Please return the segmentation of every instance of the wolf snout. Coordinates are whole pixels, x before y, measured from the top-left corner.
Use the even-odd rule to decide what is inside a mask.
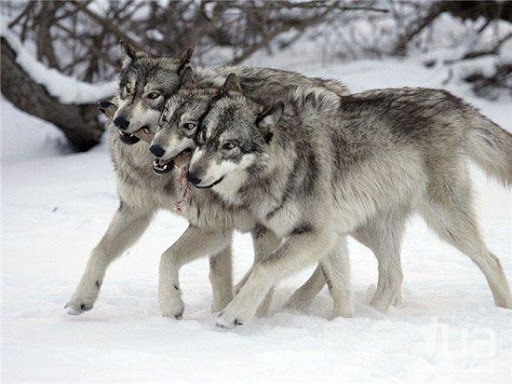
[[[122,130],[126,130],[127,129],[129,125],[129,121],[123,116],[119,116],[113,120],[116,127]]]
[[[156,157],[158,158],[162,157],[165,153],[165,150],[159,145],[151,145],[149,149],[152,154]]]
[[[198,185],[200,184],[202,180],[198,177],[197,176],[196,174],[189,172],[187,176],[187,180],[194,185]]]

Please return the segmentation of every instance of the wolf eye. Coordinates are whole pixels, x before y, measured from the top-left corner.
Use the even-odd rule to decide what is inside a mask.
[[[159,97],[161,95],[157,92],[152,92],[150,93],[146,96],[150,99],[155,99]]]
[[[196,124],[189,122],[187,124],[186,122],[183,126],[185,129],[190,131],[191,130],[195,128],[196,126]]]
[[[227,150],[231,150],[237,147],[237,143],[234,141],[229,141],[225,143],[224,143],[222,147],[222,149]]]

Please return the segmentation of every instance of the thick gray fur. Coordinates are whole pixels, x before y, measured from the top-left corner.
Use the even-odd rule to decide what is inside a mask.
[[[151,144],[160,146],[164,151],[161,160],[171,160],[184,151],[194,149],[197,130],[202,118],[207,112],[212,100],[222,96],[222,90],[213,79],[187,67],[182,80],[182,85],[175,95],[168,99],[161,117],[159,128]],[[399,303],[401,295],[400,288],[402,279],[400,264],[393,269],[393,278],[388,277],[391,272],[388,259],[382,257],[383,253],[382,249],[390,249],[394,254],[394,260],[400,260],[400,246],[405,218],[401,212],[391,212],[383,211],[375,215],[372,220],[356,229],[352,235],[359,241],[371,249],[375,254],[379,263],[379,280],[376,293],[371,304],[380,311],[385,311],[394,301]],[[347,248],[341,243],[329,260],[324,260],[324,267],[320,266],[309,281],[293,295],[286,305],[289,309],[306,309],[324,285],[326,281],[323,275],[331,275],[333,281],[342,281],[341,276],[348,282],[350,273],[347,262],[342,260]],[[349,283],[346,283],[338,292],[334,312],[335,316],[349,316],[352,311]],[[251,99],[261,102],[268,101],[268,94],[265,98],[257,95]],[[249,274],[237,285],[236,292],[242,286]],[[251,147],[237,153],[238,158]],[[314,89],[314,92],[324,92],[319,89]],[[308,88],[308,92],[313,92],[312,88]],[[398,285],[390,287],[391,283]],[[298,89],[295,85],[294,92]]]
[[[471,158],[489,174],[508,186],[512,183],[512,136],[459,98],[441,90],[404,88],[377,90],[349,96],[334,96],[312,90],[297,89],[295,95],[267,105],[259,104],[241,94],[231,78],[224,96],[215,102],[203,120],[198,136],[199,145],[192,157],[190,172],[199,180],[198,187],[210,186],[226,203],[251,212],[259,223],[285,240],[280,247],[263,260],[258,260],[244,286],[218,319],[219,326],[231,327],[250,319],[270,288],[284,277],[328,256],[339,240],[351,233],[365,233],[358,229],[383,212],[392,212],[396,225],[387,235],[394,240],[385,247],[375,244],[376,249],[388,260],[388,289],[401,286],[394,279],[401,279],[400,260],[396,257],[405,218],[412,212],[418,212],[439,236],[465,254],[478,266],[487,280],[497,306],[512,309],[512,296],[499,259],[488,250],[481,236],[473,209],[466,157]]]
[[[155,212],[160,209],[172,210],[175,203],[181,199],[182,193],[177,183],[178,173],[174,170],[163,177],[155,174],[152,170],[153,157],[148,150],[149,146],[143,142],[128,146],[121,142],[116,128],[111,124],[109,128],[110,147],[121,203],[100,243],[93,249],[80,283],[66,306],[69,314],[79,314],[92,308],[97,298],[108,266],[141,236],[148,226]],[[190,205],[185,214],[191,225],[181,238],[162,255],[160,268],[159,299],[164,315],[178,317],[182,316],[183,306],[177,275],[172,272],[191,259],[204,255],[211,255],[210,270],[214,301],[212,310],[219,311],[232,299],[231,245],[231,231],[234,227],[249,230],[254,228],[254,220],[246,218],[240,210],[232,214],[219,197],[208,191],[192,194]],[[123,67],[120,77],[119,95],[114,102],[118,107],[113,118],[124,117],[130,122],[125,132],[132,133],[144,127],[156,132],[160,115],[166,98],[174,94],[179,87],[181,73],[191,56],[188,52],[178,59],[152,58],[143,53],[133,52],[126,45],[123,49]],[[334,81],[308,78],[295,73],[268,69],[232,68],[228,70],[237,70],[256,90],[266,84],[277,92],[281,89],[291,89],[289,84],[302,83],[311,87],[321,85],[341,93],[346,93],[346,88]],[[221,83],[229,71],[219,68],[218,72],[204,71],[205,76],[210,76]],[[271,243],[272,234],[266,234],[261,240]],[[265,249],[255,241],[256,258],[260,249]],[[149,98],[150,93],[157,93],[156,98]],[[183,249],[189,251],[183,256]]]

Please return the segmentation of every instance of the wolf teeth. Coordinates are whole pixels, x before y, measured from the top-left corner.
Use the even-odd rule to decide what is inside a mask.
[[[169,166],[169,162],[168,162],[164,164],[160,164],[160,163],[159,159],[155,159],[154,158],[153,163],[154,168],[162,170],[167,170],[168,166]]]
[[[122,136],[126,136],[127,134],[120,130],[119,131],[119,135]],[[134,134],[129,134],[128,137],[134,137]]]

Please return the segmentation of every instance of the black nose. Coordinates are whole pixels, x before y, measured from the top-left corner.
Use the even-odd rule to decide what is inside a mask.
[[[192,183],[193,185],[197,185],[201,183],[201,179],[199,178],[194,174],[189,172],[187,177],[188,181]]]
[[[129,121],[123,116],[118,116],[114,121],[115,126],[120,129],[122,130],[126,130],[127,129],[129,125]]]
[[[152,145],[149,149],[151,153],[157,157],[162,157],[165,153],[165,151],[161,146],[157,145]]]

